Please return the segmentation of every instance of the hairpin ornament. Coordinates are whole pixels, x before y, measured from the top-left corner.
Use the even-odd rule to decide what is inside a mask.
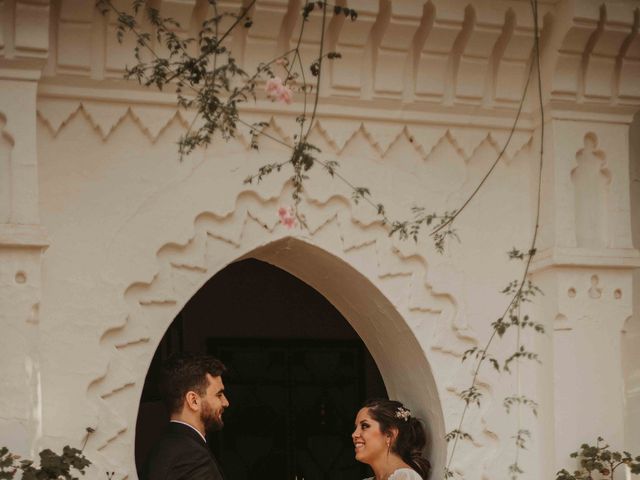
[[[410,410],[407,409],[403,407],[398,407],[395,414],[396,418],[402,419],[406,422],[407,422],[411,414]]]

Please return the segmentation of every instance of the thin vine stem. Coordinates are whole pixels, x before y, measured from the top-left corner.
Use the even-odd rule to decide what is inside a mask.
[[[237,17],[233,24],[227,29],[219,39],[217,39],[217,21],[216,24],[216,46],[219,46],[226,38],[239,24],[246,16],[253,7],[258,0],[251,0],[249,4],[245,7]],[[175,72],[171,76],[167,78],[166,83],[168,83],[184,72],[184,70],[179,70]],[[201,54],[196,60],[197,64],[201,61],[208,55],[212,53],[205,49]],[[110,5],[110,0],[108,0]],[[217,12],[217,6],[216,9]]]
[[[544,107],[542,97],[542,89],[540,65],[539,36],[538,11],[537,0],[530,0],[531,9],[534,21],[534,57],[531,64],[535,62],[536,68],[537,82],[541,120],[541,136],[539,156],[537,197],[536,206],[535,224],[525,266],[518,288],[500,318],[505,318],[508,313],[521,295],[529,273],[537,242],[541,207],[542,178],[544,146]],[[479,358],[471,382],[471,387],[475,386],[480,369],[487,357],[486,354],[491,346],[497,334],[495,327],[484,348],[483,353]],[[458,444],[459,436],[455,435],[454,441],[446,468],[449,472]],[[457,431],[461,430],[466,414],[469,408],[470,402],[466,401],[463,409]],[[529,82],[527,81],[521,104],[521,106],[525,96]],[[482,185],[486,179],[486,176],[481,183]],[[515,130],[515,122],[512,131]]]
[[[296,59],[298,63],[302,80],[303,107],[302,118],[300,122],[300,128],[299,139],[303,139],[304,124],[306,120],[308,97],[306,76],[305,73],[305,69],[299,47],[302,43],[302,38],[307,20],[303,16],[301,23],[300,29],[293,55],[293,59],[291,62],[291,69],[287,69],[287,76],[289,76],[291,71],[294,67]],[[318,88],[316,90],[316,97],[319,93]],[[309,0],[305,1],[305,8],[309,1]]]
[[[217,71],[217,64],[218,56],[217,47],[214,52],[213,65],[213,72]],[[213,2],[214,18],[219,18],[217,2]],[[218,39],[219,31],[219,22],[214,22],[215,30],[214,34],[216,39]],[[215,46],[219,46],[223,39],[216,41],[217,45]],[[243,15],[238,18],[241,18],[245,15]]]
[[[147,43],[142,34],[137,31],[134,27],[130,27],[130,30],[138,39],[150,52],[157,60],[162,60],[153,49],[147,45]],[[119,10],[112,4],[111,0],[104,0],[104,3],[115,13],[119,16],[124,13]]]
[[[521,369],[520,360],[519,357],[516,361],[516,373],[517,393],[519,397],[522,393],[521,384]],[[520,433],[522,428],[521,420],[521,411],[522,407],[521,403],[518,403],[516,411],[517,424],[516,435],[517,437]],[[516,334],[516,352],[519,351],[521,343],[521,326],[518,324]],[[516,441],[516,445],[514,463],[514,467],[519,468],[520,448]],[[512,479],[516,478],[515,471],[512,475]],[[520,307],[518,307],[518,316],[520,316]]]
[[[292,150],[294,147],[285,141],[265,132],[264,130],[259,131],[261,132],[257,132],[256,131],[257,135],[263,136],[283,146],[287,147]],[[249,123],[239,118],[238,117],[237,122],[243,125],[248,127],[252,131],[254,131],[256,127]]]
[[[294,62],[297,58],[298,63],[299,63],[303,86],[302,90],[303,96],[303,105],[302,120],[300,123],[300,130],[299,135],[301,139],[303,136],[304,126],[304,122],[306,119],[308,98],[308,94],[306,86],[307,85],[306,76],[304,72],[304,67],[301,55],[299,49],[296,49],[294,57]],[[298,41],[301,42],[302,31],[302,27],[300,37]],[[318,87],[317,91],[318,95],[319,93]]]
[[[320,47],[319,45],[318,71],[313,108],[307,131],[304,138],[307,139],[313,126],[316,116],[320,93],[320,87],[322,75],[322,67],[324,47],[325,30],[327,10],[327,1],[322,2],[323,7],[323,11],[321,28]]]
[[[451,225],[460,214],[471,202],[484,185],[495,169],[505,153],[511,141],[516,129],[517,124],[521,115],[525,98],[533,71],[534,62],[532,58],[529,68],[526,81],[513,124],[510,130],[506,141],[497,157],[473,191],[462,204],[450,217],[447,221],[439,225],[430,232],[431,237],[435,235],[445,228]]]

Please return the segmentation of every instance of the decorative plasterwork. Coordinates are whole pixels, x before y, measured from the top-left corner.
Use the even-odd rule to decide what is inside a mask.
[[[0,52],[4,58],[10,59],[17,58],[44,58],[48,48],[49,0],[7,0],[0,5],[3,15],[2,36],[0,40]]]
[[[522,93],[531,62],[533,39],[533,24],[529,2],[499,0],[485,6],[462,0],[439,0],[423,2],[350,2],[349,6],[359,11],[358,21],[352,22],[341,16],[331,17],[326,30],[327,47],[343,54],[343,59],[328,63],[320,90],[323,96],[367,100],[391,100],[406,103],[516,108]],[[541,2],[539,7],[543,36],[542,64],[548,72],[548,88],[554,101],[593,104],[637,105],[640,101],[640,39],[638,35],[639,13],[637,4],[629,0],[621,2]],[[132,64],[133,39],[127,39],[120,45],[115,38],[115,16],[103,17],[87,3],[80,0],[63,0],[52,12],[52,50],[46,70],[47,77],[66,75],[96,79],[121,79],[126,64]],[[290,49],[300,23],[300,1],[258,1],[251,15],[256,19],[251,29],[240,29],[225,40],[242,67],[251,72],[259,63]],[[211,13],[203,2],[178,2],[166,0],[157,3],[161,11],[178,19],[184,27],[184,34],[194,35],[199,24]],[[303,51],[306,59],[317,56],[320,16],[317,8],[306,26]],[[218,5],[221,10],[239,10],[240,1],[229,0]],[[28,48],[42,51],[42,40]],[[118,8],[127,8],[127,2],[118,2]]]
[[[133,445],[135,429],[135,410],[146,370],[157,345],[169,323],[200,286],[225,265],[268,243],[291,236],[324,249],[360,271],[389,299],[411,329],[399,324],[394,327],[394,338],[402,339],[404,335],[416,335],[436,377],[437,385],[425,386],[433,396],[438,389],[446,423],[453,422],[457,414],[459,392],[468,386],[470,376],[469,365],[460,363],[462,352],[478,343],[471,327],[459,324],[457,301],[448,293],[429,283],[426,276],[428,263],[421,254],[391,242],[385,229],[377,223],[366,226],[352,218],[348,198],[334,197],[322,204],[310,204],[305,207],[307,214],[313,218],[311,231],[289,230],[279,224],[274,212],[278,204],[289,200],[285,189],[283,197],[262,199],[248,191],[238,195],[234,212],[226,215],[204,211],[195,217],[190,238],[168,243],[156,252],[156,271],[153,277],[132,283],[122,294],[129,313],[117,324],[105,326],[100,346],[109,359],[102,374],[91,382],[87,395],[95,405],[95,432],[89,445],[96,450],[92,455],[105,465],[133,465]],[[496,433],[489,431],[484,417],[493,404],[490,396],[477,417],[472,416],[468,427],[475,439],[472,449],[478,453],[460,457],[465,461],[457,466],[471,478],[477,478],[471,469],[488,471],[494,463],[500,439]],[[355,327],[364,338],[374,338],[376,343],[368,345],[374,354],[384,351],[385,345],[378,332],[390,326],[376,326],[361,320]],[[480,378],[484,392],[492,393],[489,378]],[[479,469],[473,458],[484,458]],[[386,378],[391,388],[397,379]],[[118,476],[126,477],[130,472],[120,471]]]
[[[600,4],[589,2],[574,2],[575,11],[571,12],[565,24],[550,16],[546,21],[559,24],[551,28],[557,28],[559,41],[551,56],[556,61],[553,65],[554,72],[551,85],[551,95],[554,100],[573,102],[580,104],[596,103],[618,105],[638,105],[640,98],[640,82],[637,75],[640,70],[640,39],[638,35],[638,29],[640,22],[640,8],[637,3],[631,2],[605,2]]]
[[[0,27],[0,76],[7,78],[38,78],[47,56],[49,45],[49,26],[50,4],[49,0],[6,0],[0,4],[0,17],[2,21]]]
[[[609,244],[607,236],[608,227],[607,222],[608,215],[609,191],[611,180],[611,171],[607,167],[606,156],[603,151],[598,149],[598,140],[596,135],[591,132],[585,135],[584,146],[576,155],[577,166],[570,172],[575,196],[575,216],[576,246],[581,247],[604,248]]]
[[[394,122],[368,121],[322,118],[315,125],[315,132],[327,142],[333,153],[339,154],[356,135],[362,135],[378,155],[384,158],[393,146],[406,141],[414,147],[415,154],[427,161],[432,150],[443,141],[451,143],[462,158],[468,160],[487,139],[498,152],[505,146],[509,131],[492,128],[436,127],[431,125],[405,124]],[[160,105],[146,104],[131,105],[87,100],[83,101],[70,99],[40,98],[38,105],[38,116],[55,137],[75,115],[82,115],[91,123],[102,138],[106,141],[128,115],[151,142],[155,143],[169,124],[177,121],[185,128],[191,123],[192,115],[188,112]],[[256,115],[247,115],[248,121],[267,119],[271,128],[286,142],[293,143],[288,132],[294,132],[295,118],[289,114],[268,118],[268,114],[260,118]],[[514,133],[505,153],[506,161],[516,156],[518,152],[530,142],[532,133],[528,131],[519,130]],[[241,139],[247,133],[239,131]]]
[[[9,223],[11,216],[12,194],[12,152],[14,144],[14,138],[5,130],[6,118],[0,111],[0,223]]]

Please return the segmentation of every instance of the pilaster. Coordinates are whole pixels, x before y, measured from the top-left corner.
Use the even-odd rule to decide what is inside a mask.
[[[0,34],[0,179],[0,319],[3,340],[0,355],[3,372],[0,382],[0,412],[0,444],[8,445],[14,452],[32,454],[40,434],[42,395],[40,384],[40,361],[38,351],[39,304],[41,296],[41,256],[48,243],[46,233],[39,220],[36,127],[36,100],[37,82],[48,52],[49,3],[45,1],[30,1],[9,0],[0,3],[0,15],[3,19]]]
[[[552,411],[555,455],[554,472],[562,468],[574,469],[569,456],[583,443],[595,443],[598,436],[603,436],[615,450],[625,448],[625,412],[624,408],[625,388],[622,366],[622,334],[625,322],[633,313],[633,272],[640,264],[640,254],[632,245],[629,185],[629,115],[612,116],[589,108],[579,113],[559,108],[552,103],[548,111],[542,191],[543,204],[538,252],[533,263],[534,281],[546,294],[537,300],[540,315],[547,321],[547,336],[542,345],[548,356],[542,378],[548,392],[547,407]]]

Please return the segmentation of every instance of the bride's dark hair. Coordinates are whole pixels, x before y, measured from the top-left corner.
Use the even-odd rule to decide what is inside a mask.
[[[422,422],[411,414],[409,410],[399,401],[383,399],[370,399],[362,407],[368,409],[371,417],[380,424],[381,431],[385,434],[390,433],[392,429],[396,429],[398,433],[394,442],[390,447],[392,452],[397,454],[425,480],[428,476],[431,468],[430,463],[422,454],[426,444],[426,434]]]

